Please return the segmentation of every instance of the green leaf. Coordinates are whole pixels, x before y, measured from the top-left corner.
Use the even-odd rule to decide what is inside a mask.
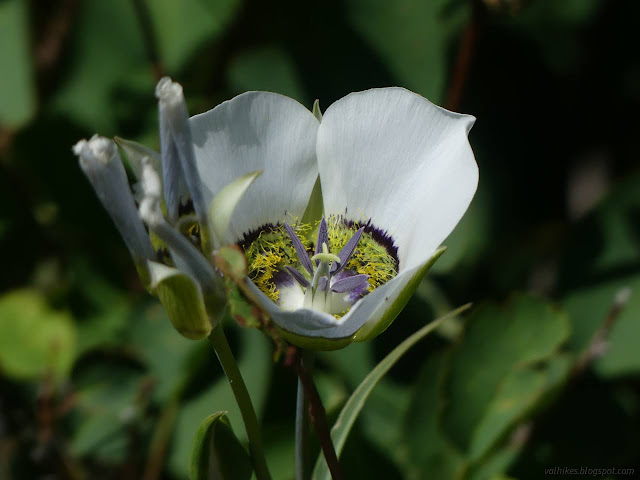
[[[286,49],[273,46],[260,47],[241,53],[234,58],[228,70],[229,83],[239,92],[255,90],[262,91],[268,91],[282,94],[298,100],[301,104],[307,104],[307,96],[305,92],[302,79],[296,69],[295,61],[287,54]]]
[[[225,244],[231,218],[237,205],[253,182],[262,174],[261,170],[249,173],[234,180],[229,184],[224,187],[217,193],[212,202],[209,213],[214,233],[220,245]]]
[[[15,128],[25,124],[33,115],[36,107],[34,82],[31,62],[32,58],[30,51],[30,37],[28,17],[28,2],[24,0],[5,0],[0,3],[0,58],[2,62],[2,88],[0,92],[0,126]]]
[[[178,395],[182,392],[198,367],[203,363],[209,348],[208,342],[194,342],[176,333],[163,307],[153,299],[149,299],[133,311],[126,334],[126,346],[134,351],[147,368],[154,382],[153,399],[161,404]]]
[[[148,391],[149,385],[142,372],[116,357],[111,357],[106,362],[98,363],[90,361],[82,362],[73,377],[75,393],[75,406],[72,417],[72,428],[69,447],[72,455],[79,457],[91,456],[92,458],[114,464],[120,463],[126,458],[130,437],[130,428],[133,422],[141,421],[144,396],[141,392]]]
[[[55,380],[60,380],[68,374],[75,356],[76,340],[76,331],[71,316],[66,312],[53,310],[48,306],[45,297],[37,291],[25,289],[12,291],[0,297],[0,369],[5,375],[22,380],[39,380],[50,374]]]
[[[153,93],[154,81],[138,20],[130,0],[113,0],[106,2],[99,0],[88,0],[83,3],[78,19],[74,19],[73,37],[69,43],[68,55],[69,67],[65,72],[64,81],[52,101],[52,107],[56,113],[65,114],[88,131],[99,131],[103,134],[109,136],[116,132],[118,117],[129,118],[144,118],[145,112],[140,112],[140,101],[128,101],[132,99],[147,98]],[[153,114],[150,108],[147,114]]]
[[[351,22],[354,28],[373,49],[391,72],[398,83],[436,102],[442,98],[448,66],[448,52],[451,40],[458,38],[459,32],[470,12],[470,2],[454,2],[450,0],[401,0],[392,2],[384,0],[350,0],[344,4]]]
[[[489,193],[485,187],[481,184],[463,217],[443,243],[448,247],[447,254],[440,259],[433,267],[432,274],[449,274],[460,269],[472,267],[475,262],[481,258],[492,242],[490,227],[492,223],[491,216],[492,211]]]
[[[405,476],[409,479],[417,479],[426,477],[448,479],[458,478],[464,464],[464,457],[443,434],[441,425],[443,398],[443,387],[448,359],[447,351],[439,351],[429,357],[422,368],[413,389],[411,403],[404,421],[401,447],[405,450],[401,463],[405,465]]]
[[[537,368],[526,368],[514,370],[505,377],[479,423],[475,428],[472,436],[469,452],[470,462],[478,461],[492,449],[505,435],[511,431],[512,427],[529,415],[540,402],[544,395],[552,392],[566,381],[573,363],[571,358],[565,355],[560,355],[552,358],[547,364]]]
[[[514,369],[541,362],[551,357],[568,338],[570,329],[567,315],[554,309],[542,300],[526,296],[514,296],[506,307],[502,308],[492,304],[487,304],[479,308],[469,320],[463,336],[453,352],[446,386],[447,404],[444,414],[444,430],[462,451],[468,451],[473,431],[482,419],[502,382]]]
[[[606,353],[594,361],[594,369],[600,374],[606,377],[613,377],[636,373],[640,371],[640,357],[637,351],[637,339],[640,334],[640,324],[638,320],[640,312],[640,276],[633,275],[576,290],[567,295],[563,301],[563,306],[569,314],[575,330],[568,345],[577,353],[581,353],[591,346],[594,335],[605,325],[608,316],[614,305],[616,296],[622,289],[631,289],[631,295],[627,303],[623,306],[616,318],[607,340]]]
[[[225,412],[218,412],[205,418],[197,432],[193,444],[191,455],[190,480],[250,480],[253,471],[249,455],[234,434]]]
[[[206,310],[203,296],[199,286],[192,278],[179,270],[159,263],[148,261],[151,278],[151,288],[165,308],[171,322],[176,330],[184,336],[192,340],[198,340],[207,337],[212,329],[212,323]]]
[[[160,56],[166,69],[173,74],[184,68],[200,49],[222,34],[226,26],[233,18],[239,4],[238,0],[218,0],[214,2],[204,2],[200,0],[183,0],[179,2],[172,0],[154,0],[145,2],[148,7],[153,25],[154,36],[158,46]]]
[[[342,410],[331,431],[331,435],[337,454],[341,453],[349,433],[364,404],[375,386],[399,359],[414,345],[448,318],[452,316],[458,315],[469,308],[469,303],[430,323],[416,332],[405,340],[391,352],[374,368],[353,393]],[[331,477],[324,457],[320,455],[314,469],[313,480],[329,480]]]

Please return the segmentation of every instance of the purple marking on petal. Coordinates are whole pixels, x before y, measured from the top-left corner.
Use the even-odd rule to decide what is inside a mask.
[[[277,270],[274,274],[271,281],[275,284],[278,289],[285,287],[289,287],[295,284],[295,282],[291,275],[287,271],[283,270]]]
[[[318,282],[318,288],[320,291],[324,291],[327,289],[328,281],[327,277],[325,276],[324,276],[320,278]]]
[[[348,227],[355,227],[364,226],[364,233],[371,235],[376,242],[384,247],[389,255],[394,259],[397,273],[399,265],[398,252],[398,248],[392,236],[385,230],[380,229],[372,223],[371,219],[367,220],[366,223],[352,221],[342,217],[342,222]]]
[[[291,275],[302,287],[306,288],[310,286],[310,284],[300,271],[294,268],[289,266],[285,266],[286,269]]]
[[[349,292],[353,290],[362,290],[363,286],[365,289],[368,284],[368,280],[369,276],[365,274],[360,274],[358,275],[354,275],[350,277],[344,278],[333,283],[330,289],[334,292],[339,293]]]
[[[329,244],[328,235],[328,230],[326,221],[324,217],[321,220],[319,227],[317,240],[315,248],[315,254],[322,253],[322,248],[323,242]],[[316,259],[316,265],[318,265],[320,261]]]
[[[311,261],[307,253],[305,248],[291,227],[284,221],[284,225],[287,232],[291,239],[299,260],[303,266],[309,273],[309,274],[313,274],[313,269]]]
[[[345,245],[338,254],[340,260],[340,264],[333,263],[331,270],[332,273],[336,273],[340,271],[348,262],[354,252],[357,245],[361,237],[365,227],[361,227],[358,231],[356,231],[349,241]]]

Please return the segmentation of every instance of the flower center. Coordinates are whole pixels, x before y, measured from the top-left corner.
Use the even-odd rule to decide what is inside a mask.
[[[284,309],[309,308],[329,313],[339,318],[346,313],[357,300],[394,277],[398,270],[397,250],[391,238],[369,223],[363,224],[347,221],[341,217],[330,217],[328,222],[323,219],[314,226],[297,222],[292,227],[287,224],[267,225],[244,236],[243,241],[239,242],[246,255],[250,278],[262,292]]]

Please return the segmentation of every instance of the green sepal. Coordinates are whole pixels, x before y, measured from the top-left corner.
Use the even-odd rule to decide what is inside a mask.
[[[351,344],[354,339],[353,336],[338,338],[310,337],[299,335],[286,330],[274,323],[281,337],[283,338],[293,345],[305,349],[315,351],[332,351],[341,349]]]
[[[316,221],[319,221],[322,217],[324,213],[324,209],[320,176],[318,176],[314,185],[306,208],[301,219],[301,223],[314,225]]]
[[[224,244],[233,212],[239,202],[253,182],[262,174],[261,169],[242,176],[236,179],[221,189],[214,198],[210,206],[209,215],[214,234],[220,245]]]
[[[313,104],[312,111],[313,114],[319,122],[321,122],[323,117],[319,104],[319,99],[316,99]]]
[[[426,263],[416,272],[390,307],[385,312],[381,318],[376,322],[371,324],[366,323],[354,334],[354,341],[360,342],[371,340],[386,330],[404,308],[427,272],[442,254],[446,251],[447,247],[443,246],[436,250]]]
[[[166,310],[169,318],[175,329],[185,337],[194,340],[199,340],[207,337],[213,328],[212,322],[207,312],[202,292],[197,282],[188,275],[175,268],[155,262],[149,260],[148,264],[151,277],[151,292],[158,297]]]
[[[189,476],[190,480],[249,480],[253,472],[250,457],[233,432],[225,411],[221,411],[208,416],[201,424],[194,439],[191,454]]]
[[[124,158],[138,181],[142,180],[142,169],[143,159],[147,156],[150,160],[152,165],[156,172],[161,172],[161,158],[159,154],[153,150],[137,142],[121,138],[117,136],[113,138],[115,142],[120,148],[124,154]]]

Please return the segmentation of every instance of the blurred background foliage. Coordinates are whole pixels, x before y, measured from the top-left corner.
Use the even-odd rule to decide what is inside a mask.
[[[331,420],[369,370],[400,341],[439,314],[468,301],[476,302],[473,312],[414,347],[374,390],[341,456],[348,478],[469,479],[536,479],[553,466],[640,468],[640,175],[638,160],[640,64],[636,42],[640,2],[593,0],[332,0],[324,2],[254,2],[247,0],[0,0],[0,236],[2,259],[0,310],[0,478],[185,479],[191,442],[201,421],[216,410],[226,410],[237,435],[244,440],[242,423],[229,388],[208,345],[186,340],[174,332],[160,305],[144,293],[124,245],[71,155],[71,144],[94,133],[135,139],[158,148],[154,83],[165,72],[184,85],[191,113],[202,112],[247,89],[268,90],[292,96],[310,108],[315,97],[324,108],[350,91],[398,84],[478,119],[470,137],[481,172],[480,188],[466,216],[446,242],[449,248],[392,327],[375,341],[319,356],[316,379]],[[263,424],[269,463],[275,479],[293,479],[293,419],[296,380],[292,372],[273,360],[273,347],[260,333],[229,324],[228,332]]]

